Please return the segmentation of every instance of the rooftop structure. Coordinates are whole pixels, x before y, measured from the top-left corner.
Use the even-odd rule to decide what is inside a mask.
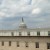
[[[0,36],[50,36],[50,28],[32,28],[34,29],[27,28],[27,26],[24,21],[23,17],[22,16],[22,20],[20,24],[19,23],[19,28],[16,30],[0,30]]]

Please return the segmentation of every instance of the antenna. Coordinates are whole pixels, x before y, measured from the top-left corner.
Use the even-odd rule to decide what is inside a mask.
[[[22,18],[22,22],[24,22],[23,17]]]

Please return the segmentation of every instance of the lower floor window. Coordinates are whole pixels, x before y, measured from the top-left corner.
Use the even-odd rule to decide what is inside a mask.
[[[11,46],[11,41],[9,41],[9,46]]]
[[[28,42],[24,42],[26,43],[25,46],[28,47]]]
[[[39,48],[39,42],[36,42],[36,48]]]
[[[4,46],[4,41],[2,41],[2,46]]]
[[[19,47],[19,41],[17,41],[17,47]]]
[[[47,43],[47,49],[50,49],[50,43]]]

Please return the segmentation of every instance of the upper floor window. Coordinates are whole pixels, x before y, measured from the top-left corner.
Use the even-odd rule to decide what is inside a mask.
[[[28,42],[25,42],[25,46],[28,47]]]
[[[30,36],[30,32],[27,32],[27,35]]]
[[[50,31],[48,31],[48,36],[50,36]]]
[[[37,36],[40,36],[40,31],[37,31]]]
[[[2,41],[2,46],[4,46],[4,41]]]
[[[17,47],[19,47],[19,41],[17,41]]]
[[[47,49],[50,49],[50,43],[47,43]]]
[[[36,42],[36,48],[39,48],[39,42]]]
[[[11,32],[11,35],[14,36],[14,34],[15,33]]]
[[[21,32],[19,32],[19,36],[21,36]]]

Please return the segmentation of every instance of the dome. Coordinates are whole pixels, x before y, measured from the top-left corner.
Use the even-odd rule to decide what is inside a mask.
[[[19,26],[20,29],[24,29],[27,28],[26,23],[25,25],[24,21],[22,17],[22,21]]]

